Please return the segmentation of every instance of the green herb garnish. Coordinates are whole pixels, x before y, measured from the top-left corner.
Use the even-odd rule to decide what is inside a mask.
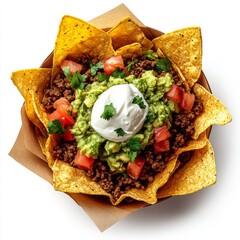
[[[137,138],[131,138],[128,143],[128,144],[130,148],[130,150],[136,152],[134,151],[139,151],[142,147],[140,140]]]
[[[109,79],[109,76],[107,74],[103,73],[102,73],[98,75],[97,78],[98,81],[101,82]]]
[[[103,69],[104,67],[104,66],[103,62],[99,61],[96,65],[93,65],[91,62],[90,65],[91,76],[93,76],[94,77],[99,69]]]
[[[121,78],[123,79],[127,76],[126,75],[125,71],[123,71],[118,67],[112,72],[111,76],[115,77],[116,78]]]
[[[156,67],[157,71],[161,72],[164,71],[169,71],[171,67],[171,63],[167,56],[166,56],[162,59],[157,61]]]
[[[117,134],[118,138],[119,136],[123,136],[127,133],[125,132],[124,131],[122,128],[119,128],[114,130]]]
[[[72,116],[72,111],[70,110],[66,110],[69,115]]]
[[[48,124],[48,133],[51,134],[55,133],[56,134],[62,134],[66,131],[65,130],[62,125],[62,124],[57,118],[56,120],[50,121]]]
[[[155,117],[154,113],[153,113],[150,111],[148,111],[146,118],[149,123],[153,123],[155,119]]]
[[[140,105],[138,106],[143,109],[147,107],[146,106],[144,103],[143,98],[139,96],[135,96],[133,99],[132,103]]]
[[[127,68],[128,71],[130,71],[133,65],[137,64],[135,63],[138,63],[133,61],[129,63],[126,68]]]
[[[108,105],[105,105],[104,110],[101,116],[100,117],[106,120],[108,120],[116,114],[116,110],[113,105],[112,103]]]
[[[70,67],[68,66],[63,68],[62,69],[62,70],[67,79],[71,82],[71,87],[74,88],[83,89],[85,86],[83,82],[86,80],[87,76],[83,74],[81,74],[78,72],[74,72],[73,77],[71,76],[70,71]]]
[[[128,155],[130,159],[131,162],[134,162],[136,157],[137,157],[137,152],[135,151],[130,151]]]

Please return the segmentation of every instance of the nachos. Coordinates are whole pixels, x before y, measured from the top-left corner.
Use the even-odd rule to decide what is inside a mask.
[[[190,27],[159,36],[149,40],[138,25],[131,18],[126,18],[107,32],[97,28],[82,20],[69,16],[64,16],[60,25],[54,50],[52,68],[43,68],[17,71],[12,74],[12,80],[24,97],[27,115],[37,128],[36,132],[49,165],[53,172],[53,185],[56,190],[68,192],[107,196],[112,204],[116,205],[125,200],[132,199],[153,204],[160,198],[176,195],[176,188],[180,189],[179,194],[194,192],[215,182],[216,172],[213,151],[206,132],[213,123],[223,125],[231,121],[231,116],[226,107],[215,97],[197,82],[201,74],[202,44],[200,27]],[[204,168],[199,159],[205,159],[209,167]],[[182,180],[185,178],[190,179],[191,186]],[[196,172],[201,173],[196,180]]]

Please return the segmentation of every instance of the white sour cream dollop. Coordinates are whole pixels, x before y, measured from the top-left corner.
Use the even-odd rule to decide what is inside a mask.
[[[122,142],[128,140],[142,128],[148,112],[148,105],[143,96],[141,92],[132,84],[122,84],[113,86],[108,89],[99,96],[93,107],[91,117],[91,125],[95,131],[105,138],[111,141],[116,142]],[[111,103],[116,110],[116,114],[108,120],[101,118],[105,105],[110,105]],[[141,97],[144,103],[145,108],[141,108],[138,104],[132,103],[135,96]],[[122,136],[118,136],[115,130],[121,128],[126,134]]]

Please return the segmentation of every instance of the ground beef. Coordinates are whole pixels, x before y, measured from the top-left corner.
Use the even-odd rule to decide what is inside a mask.
[[[174,152],[178,150],[178,148],[185,146],[187,141],[190,139],[194,132],[194,119],[203,111],[203,107],[202,102],[198,99],[196,99],[194,103],[193,107],[191,111],[181,111],[180,113],[176,114],[173,115],[173,119],[172,126],[170,130],[171,135],[170,139],[171,147],[172,151]]]
[[[136,180],[122,173],[111,172],[107,163],[97,159],[94,161],[92,170],[86,171],[88,177],[99,184],[104,190],[112,195],[115,200],[116,200],[124,193],[131,188],[144,189],[153,181],[156,174],[161,173],[165,168],[167,163],[174,152],[186,145],[194,131],[194,119],[204,110],[200,100],[196,99],[193,107],[191,111],[185,111],[181,110],[178,114],[172,114],[172,126],[170,130],[171,134],[170,141],[171,147],[170,151],[157,154],[154,154],[153,145],[148,146],[137,155],[145,159],[145,163],[138,179]],[[45,93],[42,102],[47,111],[50,112],[54,111],[53,104],[58,98],[63,97],[67,98],[70,102],[74,100],[75,96],[74,97],[75,89],[70,88],[70,83],[63,75],[59,74],[53,82],[51,88],[45,90]],[[74,140],[69,142],[60,141],[53,151],[54,158],[64,161],[75,167],[77,167],[73,162],[74,158],[78,151],[76,141]],[[138,79],[146,70],[153,69],[157,77],[158,76],[165,75],[164,71],[160,73],[155,69],[156,61],[138,57],[131,58],[124,64],[127,64],[134,61],[135,63],[130,69],[129,74],[134,74]],[[98,59],[92,59],[87,55],[77,62],[82,64],[83,68],[81,73],[87,76],[85,84],[95,81],[97,76],[91,76],[90,63],[94,65],[100,60]],[[180,87],[185,91],[185,84],[175,71],[171,67],[170,72],[176,85]],[[183,166],[191,157],[192,152],[183,152],[178,159]]]
[[[132,75],[136,76],[136,78],[142,77],[141,76],[145,71],[149,70],[154,69],[156,65],[156,61],[147,60],[146,58],[146,60],[142,60],[138,58],[134,58],[133,57],[132,62],[134,62],[136,63],[132,66],[130,71],[129,72],[130,75]]]
[[[72,102],[75,98],[75,89],[71,88],[70,83],[67,79],[67,78],[62,75],[63,74],[58,74],[52,83],[52,87],[49,88],[44,91],[44,95],[42,101],[42,103],[47,112],[50,113],[54,111],[53,103],[57,100],[62,97],[64,97],[70,102]]]
[[[60,143],[54,147],[53,153],[54,159],[56,159],[61,160],[70,164],[73,165],[73,161],[76,155],[78,150],[77,147],[77,142],[75,141],[66,142],[64,141],[60,141]]]

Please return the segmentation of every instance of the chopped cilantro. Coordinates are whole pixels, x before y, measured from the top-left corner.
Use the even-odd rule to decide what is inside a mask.
[[[71,76],[70,72],[70,68],[69,66],[67,67],[62,68],[62,70],[67,79],[71,82],[71,86],[72,88],[76,88],[83,89],[85,85],[84,84],[83,82],[86,80],[86,75],[82,74],[81,74],[78,72],[74,72],[73,77]]]
[[[162,59],[157,61],[156,68],[159,72],[165,71],[169,71],[171,66],[171,63],[167,56],[166,56]]]
[[[91,62],[90,65],[91,76],[93,76],[94,77],[99,69],[103,69],[104,67],[104,66],[103,62],[99,61],[96,65],[93,65]]]
[[[106,120],[108,120],[116,114],[116,110],[113,105],[112,103],[108,105],[106,105],[105,104],[104,111],[100,117]]]
[[[67,67],[63,67],[62,70],[67,79],[71,82],[72,78],[71,74],[70,73],[70,68],[68,65]]]
[[[119,128],[114,130],[117,134],[118,138],[119,136],[123,136],[127,133],[125,132],[124,131],[122,128]]]
[[[130,71],[133,65],[134,65],[138,62],[131,61],[133,62],[130,62],[127,66],[127,70]]]
[[[142,147],[142,146],[139,139],[137,138],[131,138],[128,143],[129,146],[131,151],[139,151]]]
[[[50,134],[54,133],[58,134],[62,134],[66,131],[65,130],[62,126],[62,123],[57,119],[56,120],[50,121],[48,124],[48,133]]]
[[[72,111],[71,110],[67,110],[67,112],[71,117],[72,115]]]
[[[124,79],[126,76],[126,75],[125,71],[122,71],[118,66],[111,75],[112,76],[116,78],[120,78]]]
[[[128,176],[128,174],[124,172],[122,174],[126,179]]]
[[[107,74],[103,73],[101,74],[100,74],[97,76],[97,80],[100,82],[104,81],[109,79],[109,76]]]
[[[133,99],[132,103],[140,105],[138,106],[143,109],[147,107],[146,106],[143,101],[143,98],[139,96],[135,96]]]
[[[83,89],[85,85],[84,84],[83,82],[86,80],[86,75],[78,73],[79,72],[75,72],[72,79],[71,84],[71,86],[72,88],[76,88]]]
[[[135,162],[134,161],[137,156],[137,152],[135,151],[130,151],[128,155],[130,159],[131,162]]]
[[[148,111],[146,118],[149,123],[153,123],[155,119],[154,113],[150,111]]]

